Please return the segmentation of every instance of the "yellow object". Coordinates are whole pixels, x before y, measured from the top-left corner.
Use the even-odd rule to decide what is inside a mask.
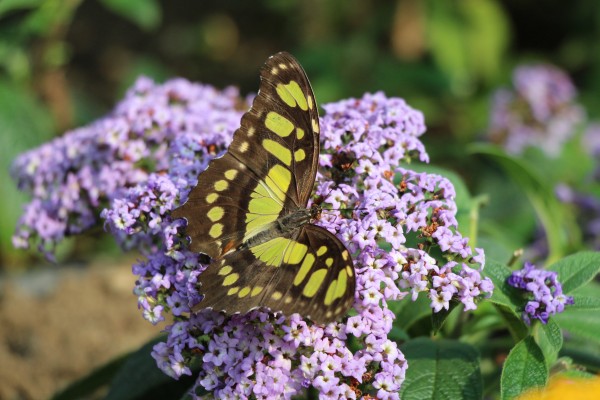
[[[562,374],[552,378],[547,386],[543,388],[531,389],[516,399],[520,400],[596,400],[600,399],[600,377],[588,378],[579,378],[567,377]]]

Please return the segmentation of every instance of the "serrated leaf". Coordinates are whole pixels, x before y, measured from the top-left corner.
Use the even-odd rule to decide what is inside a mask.
[[[400,395],[403,400],[452,399],[482,399],[482,381],[479,363],[479,356],[476,350],[470,345],[456,341],[445,340],[435,341],[424,338],[418,338],[404,344],[400,347],[408,362],[409,366],[406,373],[406,378],[401,387]]]
[[[541,349],[536,343],[533,337],[527,337],[518,343],[510,352],[504,364],[501,380],[501,399],[506,400],[513,399],[525,391],[533,387],[545,386],[548,378],[548,368]]]
[[[549,367],[555,362],[562,347],[563,339],[562,331],[559,325],[551,318],[550,318],[547,324],[535,323],[533,329],[532,334],[543,353],[548,366]]]
[[[180,398],[193,386],[194,378],[189,376],[183,376],[178,381],[166,375],[157,367],[156,362],[151,355],[152,348],[157,343],[164,340],[164,335],[149,342],[133,353],[129,356],[113,380],[105,400],[112,400],[156,399],[171,398]]]
[[[558,272],[559,277],[564,293],[569,293],[584,285],[593,279],[600,271],[600,252],[580,252],[566,257],[551,265],[548,269]]]
[[[593,379],[597,378],[597,375],[585,371],[575,370],[568,370],[556,376],[559,376],[564,377],[570,379]]]

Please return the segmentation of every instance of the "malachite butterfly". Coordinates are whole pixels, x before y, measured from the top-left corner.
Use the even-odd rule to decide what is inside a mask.
[[[227,151],[223,156],[212,160],[206,170],[199,175],[197,184],[190,193],[187,202],[172,212],[173,218],[185,218],[187,222],[186,233],[190,239],[190,250],[210,256],[209,266],[199,277],[204,299],[194,306],[193,312],[207,307],[232,313],[243,313],[262,306],[290,315],[296,312],[318,323],[334,321],[345,315],[354,302],[355,274],[351,255],[342,242],[328,230],[310,223],[319,217],[320,209],[316,204],[307,210],[307,204],[313,190],[317,170],[320,147],[319,136],[319,118],[316,101],[306,74],[296,59],[288,53],[282,52],[269,58],[262,69],[260,88],[249,111],[244,114]]]

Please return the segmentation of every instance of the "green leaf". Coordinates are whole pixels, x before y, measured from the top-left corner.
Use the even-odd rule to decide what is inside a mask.
[[[494,237],[492,235],[488,234],[481,233],[478,237],[477,246],[485,249],[485,253],[486,259],[503,260],[507,262],[513,257],[514,250],[519,246],[511,243],[504,243],[502,238],[498,236]],[[497,233],[500,235],[502,233]]]
[[[89,374],[69,384],[66,388],[55,394],[52,398],[52,400],[72,400],[86,398],[91,398],[93,393],[99,388],[108,384],[125,362],[129,355],[127,354],[110,361],[104,365],[96,369]]]
[[[597,375],[585,371],[577,370],[570,370],[561,373],[556,376],[559,376],[564,377],[568,379],[596,379]]]
[[[451,301],[448,310],[443,309],[436,313],[434,311],[432,314],[432,329],[434,334],[437,334],[447,320],[449,315],[461,304],[457,301]]]
[[[548,269],[558,272],[559,281],[561,282],[564,293],[569,293],[584,285],[593,279],[600,271],[600,252],[581,252],[566,257],[551,265]]]
[[[574,305],[567,305],[568,310],[600,310],[600,298],[575,295],[573,295],[574,301]]]
[[[420,295],[415,302],[411,302],[408,298],[398,302],[394,302],[390,309],[395,313],[396,317],[393,325],[396,325],[404,330],[408,330],[414,323],[423,318],[430,316],[432,311],[430,304],[430,300],[425,295]]]
[[[518,343],[510,352],[504,364],[501,380],[501,399],[512,399],[519,395],[528,389],[534,387],[544,386],[547,381],[549,371],[542,352],[540,348],[532,337],[527,337]]]
[[[558,354],[562,347],[563,339],[562,331],[559,325],[558,325],[551,317],[546,325],[538,322],[535,323],[532,332],[533,337],[543,353],[543,354],[549,368],[557,360]]]
[[[136,24],[142,29],[149,30],[157,28],[161,20],[161,10],[159,2],[155,0],[101,0],[104,5],[112,11]]]
[[[569,241],[577,237],[576,232],[572,229],[567,232],[565,227],[577,227],[572,213],[566,213],[563,205],[559,203],[553,191],[553,187],[524,160],[508,155],[500,148],[486,144],[476,144],[469,147],[470,153],[484,156],[496,161],[527,196],[545,230],[548,242],[549,252],[548,260],[558,260],[566,253],[570,245],[575,245]]]
[[[594,280],[570,293],[574,295],[585,297],[597,297],[600,292],[600,283],[595,280]]]
[[[510,269],[503,264],[494,260],[487,259],[483,271],[483,275],[491,279],[494,285],[494,290],[490,299],[493,303],[506,305],[515,308],[515,314],[518,302],[513,301],[513,297],[516,295],[514,289],[508,285],[507,280],[510,276],[512,272]]]
[[[470,345],[456,341],[445,340],[435,341],[424,338],[418,338],[402,345],[401,350],[407,359],[409,366],[406,373],[406,378],[401,388],[400,395],[403,400],[450,399],[482,399],[482,381],[479,363],[479,357],[477,351]]]
[[[568,305],[563,313],[558,314],[553,317],[555,321],[559,324],[561,328],[571,334],[579,336],[586,339],[594,341],[596,343],[600,343],[600,335],[598,334],[600,331],[600,313],[584,310],[570,309]]]
[[[525,337],[529,334],[529,329],[522,319],[519,314],[516,314],[513,308],[500,304],[495,304],[495,307],[504,320],[507,328],[508,328],[511,334],[512,338],[516,341],[520,340]]]
[[[493,260],[487,260],[486,265],[483,271],[483,275],[489,277],[492,281],[495,287],[492,295],[487,301],[492,302],[505,321],[514,339],[518,341],[527,336],[529,330],[526,324],[522,321],[520,308],[522,308],[524,303],[521,293],[507,283],[507,278],[511,275],[512,271],[504,265]]]
[[[164,340],[164,336],[160,336],[146,344],[129,356],[113,380],[107,396],[106,400],[162,399],[165,398],[180,398],[193,386],[194,380],[194,371],[191,376],[184,376],[176,380],[166,375],[157,367],[156,362],[151,355],[152,348],[157,343]]]

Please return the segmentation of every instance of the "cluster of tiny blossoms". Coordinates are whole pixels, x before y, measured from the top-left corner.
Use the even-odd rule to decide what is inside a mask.
[[[575,134],[579,124],[584,120],[584,110],[575,102],[576,90],[568,75],[554,66],[541,64],[537,65],[522,66],[515,69],[513,76],[514,89],[502,89],[497,91],[493,98],[489,131],[490,139],[495,142],[502,144],[510,153],[521,154],[526,147],[539,147],[547,154],[551,156],[557,155],[566,141]]]
[[[537,319],[546,325],[549,317],[564,310],[565,305],[574,304],[573,297],[564,295],[556,272],[536,268],[533,264],[526,262],[522,270],[514,271],[508,279],[508,284],[512,286],[529,292],[528,295],[533,298],[527,302],[522,317],[526,323],[530,323],[532,319]]]
[[[215,154],[230,137],[242,114],[236,107],[240,100],[236,88],[219,91],[208,85],[193,84],[181,79],[175,79],[158,86],[147,78],[140,78],[110,114],[88,126],[71,131],[56,139],[19,156],[12,165],[11,173],[20,189],[32,194],[32,200],[26,205],[13,239],[14,246],[24,248],[34,244],[50,258],[56,244],[68,235],[80,233],[98,223],[100,211],[131,187],[145,187],[147,202],[154,185],[162,185],[160,178],[149,176],[152,171],[171,170],[169,153],[173,151],[173,140],[180,142],[191,135],[202,135],[202,142],[197,144],[196,154]],[[129,229],[132,220],[115,221],[122,229]],[[198,169],[189,172],[182,180],[197,175],[203,166],[199,164]],[[150,226],[160,218],[160,214],[151,214]],[[142,210],[143,204],[135,204]]]
[[[322,151],[314,198],[324,209],[318,224],[338,235],[354,255],[357,284],[354,309],[349,318],[321,327],[299,315],[285,316],[260,309],[243,315],[227,315],[211,310],[190,314],[190,306],[201,302],[202,257],[187,250],[181,230],[184,220],[171,220],[170,211],[182,204],[209,161],[227,148],[241,116],[235,105],[243,102],[237,95],[179,80],[157,85],[147,80],[139,81],[112,115],[126,115],[123,141],[133,146],[137,135],[144,144],[148,136],[163,138],[152,142],[160,151],[149,152],[127,168],[140,175],[136,181],[117,182],[114,190],[99,189],[109,205],[101,214],[107,227],[127,247],[138,247],[146,258],[133,266],[139,305],[146,320],[157,324],[169,312],[175,322],[166,328],[167,340],[155,346],[153,353],[159,367],[173,378],[193,374],[197,376],[193,396],[221,398],[289,398],[313,386],[323,398],[359,398],[366,395],[395,399],[408,366],[396,343],[387,338],[395,318],[387,304],[411,294],[414,300],[421,293],[429,297],[433,311],[448,309],[451,300],[462,302],[466,310],[475,308],[477,299],[490,294],[494,286],[479,274],[485,259],[480,248],[473,252],[457,229],[454,187],[445,178],[400,167],[410,161],[429,161],[419,137],[425,130],[422,114],[396,98],[388,98],[379,93],[323,106],[327,113],[321,120]],[[61,175],[56,183],[49,179],[39,184],[51,191],[64,182]],[[103,165],[111,165],[117,157],[115,150],[104,153]],[[69,169],[77,175],[86,164],[85,160]],[[46,160],[42,160],[38,170],[47,169]],[[98,213],[103,206],[87,205]],[[35,224],[26,227],[38,236]],[[198,358],[202,360],[197,370],[193,367]],[[79,195],[90,196],[84,187]],[[65,218],[67,232],[71,218]]]
[[[315,198],[325,210],[317,223],[338,235],[355,256],[357,286],[354,308],[357,314],[344,321],[318,326],[298,315],[284,316],[257,309],[245,315],[225,315],[211,310],[189,315],[189,306],[201,300],[202,266],[197,255],[187,251],[177,230],[184,222],[162,218],[161,229],[165,239],[165,248],[148,255],[148,259],[133,267],[139,278],[136,290],[145,318],[155,323],[163,319],[163,313],[169,309],[177,321],[167,329],[167,342],[156,345],[153,355],[164,372],[174,377],[190,373],[191,360],[201,356],[202,362],[198,374],[196,392],[208,391],[216,398],[245,397],[288,398],[312,386],[325,398],[357,398],[369,394],[382,398],[397,398],[407,364],[396,343],[388,339],[394,318],[387,302],[402,299],[409,291],[414,299],[422,292],[429,297],[434,310],[448,309],[450,300],[461,301],[467,310],[475,308],[475,300],[491,292],[493,288],[490,281],[479,276],[484,260],[482,251],[477,248],[474,255],[467,240],[457,232],[453,186],[442,176],[414,172],[397,166],[412,159],[427,161],[427,154],[418,138],[425,130],[422,114],[411,108],[401,99],[388,98],[379,93],[323,106],[327,114],[321,120],[322,151]],[[181,157],[174,156],[170,172],[162,176],[164,193],[154,189],[152,199],[163,195],[162,208],[171,209],[184,202],[189,191],[196,183],[196,177],[180,173],[195,165],[206,165],[205,154],[196,154],[194,145],[203,137],[199,134],[196,140],[185,140],[174,149]],[[148,188],[145,184],[141,189],[133,190],[112,209],[104,214],[113,229],[119,229],[113,218],[126,218],[127,213],[136,212],[135,221],[147,220],[137,207],[129,211],[122,204],[140,204]],[[426,250],[436,246],[445,254],[443,260],[435,260]],[[403,245],[409,236],[421,244],[415,249]],[[188,178],[187,186],[166,183]],[[144,227],[139,221],[133,227]]]

